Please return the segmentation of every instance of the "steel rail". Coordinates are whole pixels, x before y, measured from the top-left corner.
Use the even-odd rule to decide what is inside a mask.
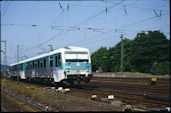
[[[9,95],[10,95],[28,104],[34,107],[43,111],[44,112],[48,112],[48,111],[40,107],[33,103],[27,101],[11,93],[1,89],[1,91],[2,91],[8,94]],[[2,107],[1,106],[1,108],[2,108]]]
[[[77,85],[73,86],[68,85],[64,84],[66,85],[63,84],[63,87],[67,87],[79,89],[92,90],[96,90],[100,91],[111,92],[120,93],[133,95],[142,96],[145,98],[143,99],[139,99],[139,101],[149,102],[151,103],[162,104],[166,104],[167,101],[167,105],[169,101],[170,103],[170,97],[164,96],[159,96],[146,94],[131,92],[124,91],[118,90],[106,89],[102,88],[100,89],[96,87],[84,86]],[[118,97],[124,98],[128,98],[130,97],[119,96]],[[153,100],[158,101],[156,102],[150,102]],[[138,99],[133,98],[133,99],[138,100]],[[40,85],[39,83],[38,87]]]
[[[7,112],[2,105],[1,104],[1,109],[3,112]]]
[[[170,91],[170,89],[158,88],[148,87],[150,88],[145,87],[131,86],[126,86],[128,88],[133,89],[137,89],[148,90],[152,90],[156,91],[156,90],[161,92],[164,91],[162,92],[166,91]],[[111,84],[118,87],[125,88],[125,86],[122,86],[115,84]],[[109,83],[108,82],[108,84],[109,84]]]
[[[160,96],[145,94],[144,92],[144,94],[136,92],[130,92],[118,90],[111,90],[102,88],[98,89],[100,88],[89,87],[85,87],[84,85],[84,87],[78,86],[74,87],[71,88],[75,88],[82,89],[91,90],[95,90],[109,92],[122,93],[132,95],[142,96],[149,100],[156,100],[160,102],[161,103],[170,102],[170,97],[164,96]],[[159,101],[163,100],[162,101],[162,102]]]
[[[114,95],[119,98],[127,99],[139,102],[148,103],[148,105],[154,104],[155,105],[167,105],[167,107],[169,103],[168,102],[164,102],[158,101],[156,99],[152,99],[156,97],[151,97],[153,98],[150,97],[149,99],[147,95],[144,96],[144,98],[139,98],[132,96],[131,97],[127,96],[119,95]],[[103,92],[97,92],[94,94],[106,94]],[[142,109],[146,110],[143,108],[142,108]],[[98,90],[97,89],[97,91],[98,91]],[[151,99],[150,100],[150,98],[151,98]],[[146,105],[146,104],[145,103],[145,105]]]

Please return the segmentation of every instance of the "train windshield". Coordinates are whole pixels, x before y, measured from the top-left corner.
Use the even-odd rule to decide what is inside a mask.
[[[88,54],[88,52],[73,52],[67,51],[69,52],[65,52],[65,56],[66,62],[88,62],[88,57],[89,59]]]

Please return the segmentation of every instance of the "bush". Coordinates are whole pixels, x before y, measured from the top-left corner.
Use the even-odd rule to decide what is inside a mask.
[[[161,63],[155,62],[153,63],[151,69],[151,73],[155,75],[159,75],[159,74],[163,75],[166,74],[170,74],[170,65],[169,61],[164,61],[166,62],[159,62]]]

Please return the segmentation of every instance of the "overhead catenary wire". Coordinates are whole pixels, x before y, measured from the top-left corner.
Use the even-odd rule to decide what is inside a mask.
[[[6,8],[5,8],[3,13],[2,14],[2,19],[7,11],[7,9],[8,9],[11,2],[12,1],[9,1],[6,6]]]
[[[6,7],[8,1],[5,1],[3,7],[1,9],[1,14],[2,12],[3,10],[4,12],[4,8]],[[1,1],[1,5],[2,7],[2,3]]]
[[[113,39],[113,36],[109,37],[104,37],[98,40],[96,40],[89,42],[78,43],[74,45],[87,45],[97,42],[102,41],[107,39],[111,39],[109,38]]]
[[[56,39],[56,36],[64,35],[66,32],[62,32],[64,33],[58,34],[52,37],[46,41],[43,42],[38,44],[37,45],[31,48],[25,50],[27,51],[31,50],[35,48],[37,48],[38,45],[40,46],[54,39],[55,37]],[[103,12],[105,12],[105,10],[100,11],[99,13],[95,13],[97,14],[91,16],[86,19],[85,19],[78,24],[79,25],[81,25],[87,21],[88,21],[95,17],[99,15]],[[120,1],[122,2],[116,3],[116,4],[111,6],[111,7],[108,8],[108,10],[114,7],[115,6],[116,6],[122,3],[124,1]],[[77,25],[76,24],[76,26],[77,26]]]
[[[75,25],[76,26],[84,25],[86,21],[89,21],[94,18],[107,11],[106,10],[106,9],[101,10],[103,11],[98,12],[95,14],[87,18]],[[108,10],[109,10],[116,6],[121,4],[123,1],[120,2],[115,4],[109,7],[108,6]],[[84,23],[84,24],[83,25],[83,23]]]
[[[129,26],[132,26],[141,24],[150,20],[157,19],[157,17],[155,16],[141,20],[138,21],[124,26],[118,27],[118,29],[130,27],[128,28],[133,28]],[[167,13],[165,14],[163,14],[163,16],[167,15]],[[114,28],[113,30],[115,30]],[[135,28],[135,27],[134,26],[134,28]]]
[[[71,43],[72,44],[67,44],[69,45],[67,46],[72,45],[80,43],[83,43],[87,40],[96,38],[98,36],[102,36],[100,35],[106,34],[110,32],[111,32],[113,31],[109,31],[104,33],[103,32],[89,37],[88,38],[87,37],[85,41],[85,39]]]
[[[154,16],[149,18],[148,18],[135,22],[128,25],[117,28],[118,30],[122,28],[125,28],[131,26],[136,25],[149,20],[156,18],[156,16]],[[69,44],[72,45],[70,44],[82,43],[84,40],[84,42],[87,40],[95,38],[100,35],[102,34],[97,34],[99,35],[91,36],[90,38],[86,38],[86,40],[85,39],[80,41],[76,41],[76,42]],[[116,32],[116,29],[111,30],[115,32]]]
[[[149,17],[151,18],[144,19],[134,23],[130,24],[126,26],[120,27],[121,28],[125,28],[129,26],[136,25],[134,24],[139,24],[140,22],[144,22],[154,18],[156,17]],[[31,26],[36,27],[34,26],[39,26],[41,25],[37,25],[33,24],[34,25],[25,25],[27,26]],[[55,37],[52,37],[52,38],[47,41],[49,41],[53,39]],[[16,25],[14,24],[6,24],[7,25]],[[47,43],[45,42],[41,44]],[[22,25],[24,24],[19,24]],[[116,30],[115,28],[114,30]],[[55,36],[57,36],[56,34]],[[52,27],[52,26],[51,25],[51,27]],[[39,46],[40,46],[40,45],[39,44]],[[37,46],[36,45],[36,47],[37,47]],[[32,48],[31,47],[31,49],[32,49]],[[4,24],[4,25],[5,25],[5,24]]]
[[[79,26],[84,24],[82,23],[86,23],[84,22],[89,21],[93,18],[99,15],[104,12],[106,11],[104,10],[101,11],[87,18],[75,25],[73,26]],[[42,45],[52,40],[58,36],[59,36],[63,35],[67,33],[67,31],[64,32],[60,34],[57,34],[52,37],[46,41],[43,42],[38,44],[35,46],[31,48],[27,49],[27,51],[31,50],[35,48],[36,48],[37,45]],[[114,7],[115,6],[116,6],[122,3],[124,1],[122,1],[114,5],[112,5],[112,6],[108,8],[108,10]]]
[[[133,8],[143,9],[146,10],[153,11],[155,9],[149,8],[141,7],[129,5],[125,5],[125,6]],[[163,11],[168,11],[166,10],[160,10]]]
[[[41,27],[39,26],[35,26],[36,27]],[[64,31],[66,30],[62,30],[60,31]],[[35,27],[33,26],[31,26],[31,27]],[[140,24],[135,24],[138,25]],[[132,24],[131,26],[133,26]],[[62,5],[63,7],[63,4]],[[126,6],[127,8],[127,5]],[[152,10],[153,10],[153,9],[152,8]],[[122,26],[121,25],[121,27],[122,27]],[[130,26],[129,25],[129,27],[130,27]],[[128,27],[127,26],[127,28],[128,28]],[[117,29],[117,28],[116,27],[116,29]],[[66,31],[66,33],[67,33],[67,32]],[[60,38],[60,35],[59,36]],[[57,38],[58,38],[58,37],[57,36]],[[85,41],[85,40],[84,39],[84,41]]]

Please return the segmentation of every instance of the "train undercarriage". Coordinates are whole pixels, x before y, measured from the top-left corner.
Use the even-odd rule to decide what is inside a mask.
[[[93,76],[94,75],[90,74],[86,77],[86,75],[67,75],[67,79],[65,79],[59,82],[55,82],[53,78],[46,78],[34,77],[32,78],[30,77],[31,78],[27,77],[26,79],[22,79],[21,80],[20,75],[18,79],[17,76],[11,76],[11,79],[16,80],[25,81],[37,83],[41,84],[42,83],[48,84],[52,84],[56,86],[58,86],[62,84],[77,85],[81,84],[82,83],[89,83],[91,79]]]
[[[89,83],[91,78],[92,78],[92,74],[89,74],[86,78],[86,75],[68,75],[67,77],[67,81],[66,79],[67,83],[69,83],[71,85],[77,84],[78,85],[82,82]]]

